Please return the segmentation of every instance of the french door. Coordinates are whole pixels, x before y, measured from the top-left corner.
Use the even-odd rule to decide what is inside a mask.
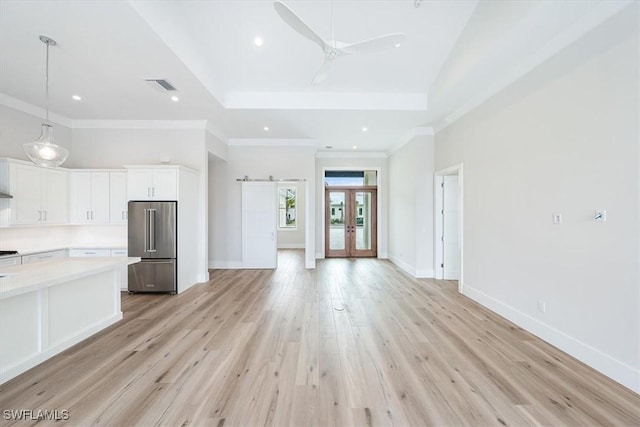
[[[326,186],[325,191],[325,257],[377,257],[377,187],[332,187]]]

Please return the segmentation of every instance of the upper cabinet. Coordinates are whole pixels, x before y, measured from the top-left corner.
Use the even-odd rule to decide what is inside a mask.
[[[11,194],[14,198],[8,199],[3,199],[0,211],[0,226],[21,225],[47,225],[64,224],[68,222],[68,170],[56,168],[44,168],[17,161],[10,161],[3,159],[0,163],[0,191]]]
[[[110,176],[109,172],[99,171],[70,171],[70,219],[72,224],[109,224],[110,220]]]
[[[127,202],[127,173],[123,171],[124,172],[110,172],[110,189],[109,193],[110,201],[110,224],[126,224],[128,219],[127,209],[128,211]]]
[[[127,173],[127,194],[129,200],[151,200],[174,201],[178,199],[178,171],[180,167],[176,166],[160,166],[156,167],[144,166],[124,166],[128,168]]]

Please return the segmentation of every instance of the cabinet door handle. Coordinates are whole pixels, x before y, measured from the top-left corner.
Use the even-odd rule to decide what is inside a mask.
[[[124,211],[124,216],[125,218],[123,219],[128,220],[128,211]]]
[[[47,221],[47,212],[45,209],[44,214],[44,221]]]
[[[94,218],[94,211],[91,211],[91,220],[95,219]]]
[[[42,211],[39,210],[38,213],[38,221],[41,221],[42,219]]]
[[[155,197],[155,187],[152,187],[152,196]]]
[[[124,211],[121,211],[121,219],[124,220],[125,219],[124,216]]]
[[[151,197],[151,187],[148,187],[148,197]]]
[[[90,215],[89,211],[86,211],[86,219],[88,220],[90,219]]]

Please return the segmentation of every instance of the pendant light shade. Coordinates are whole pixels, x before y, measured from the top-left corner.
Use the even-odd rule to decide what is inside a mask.
[[[49,92],[48,88],[49,74],[49,47],[57,45],[55,41],[45,36],[40,36],[40,40],[46,44],[46,63],[45,84],[46,122],[42,124],[41,134],[36,141],[23,144],[23,149],[30,160],[37,165],[49,167],[56,167],[61,165],[67,158],[69,154],[68,150],[54,143],[53,138],[53,128],[49,121]]]
[[[53,127],[47,123],[43,124],[40,136],[36,141],[23,144],[23,149],[31,161],[40,166],[55,167],[60,166],[67,158],[69,154],[68,150],[54,143],[53,142]]]

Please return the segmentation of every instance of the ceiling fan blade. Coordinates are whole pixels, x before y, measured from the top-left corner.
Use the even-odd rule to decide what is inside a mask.
[[[377,37],[341,47],[341,50],[349,54],[353,54],[372,53],[392,49],[403,43],[406,38],[405,33],[394,33]]]
[[[280,1],[274,1],[274,8],[279,15],[290,27],[303,36],[319,45],[321,49],[325,50],[326,46],[325,41],[306,24],[285,4]]]
[[[314,85],[319,84],[326,80],[328,76],[333,60],[329,59],[326,59],[314,77],[312,81],[313,86]]]

